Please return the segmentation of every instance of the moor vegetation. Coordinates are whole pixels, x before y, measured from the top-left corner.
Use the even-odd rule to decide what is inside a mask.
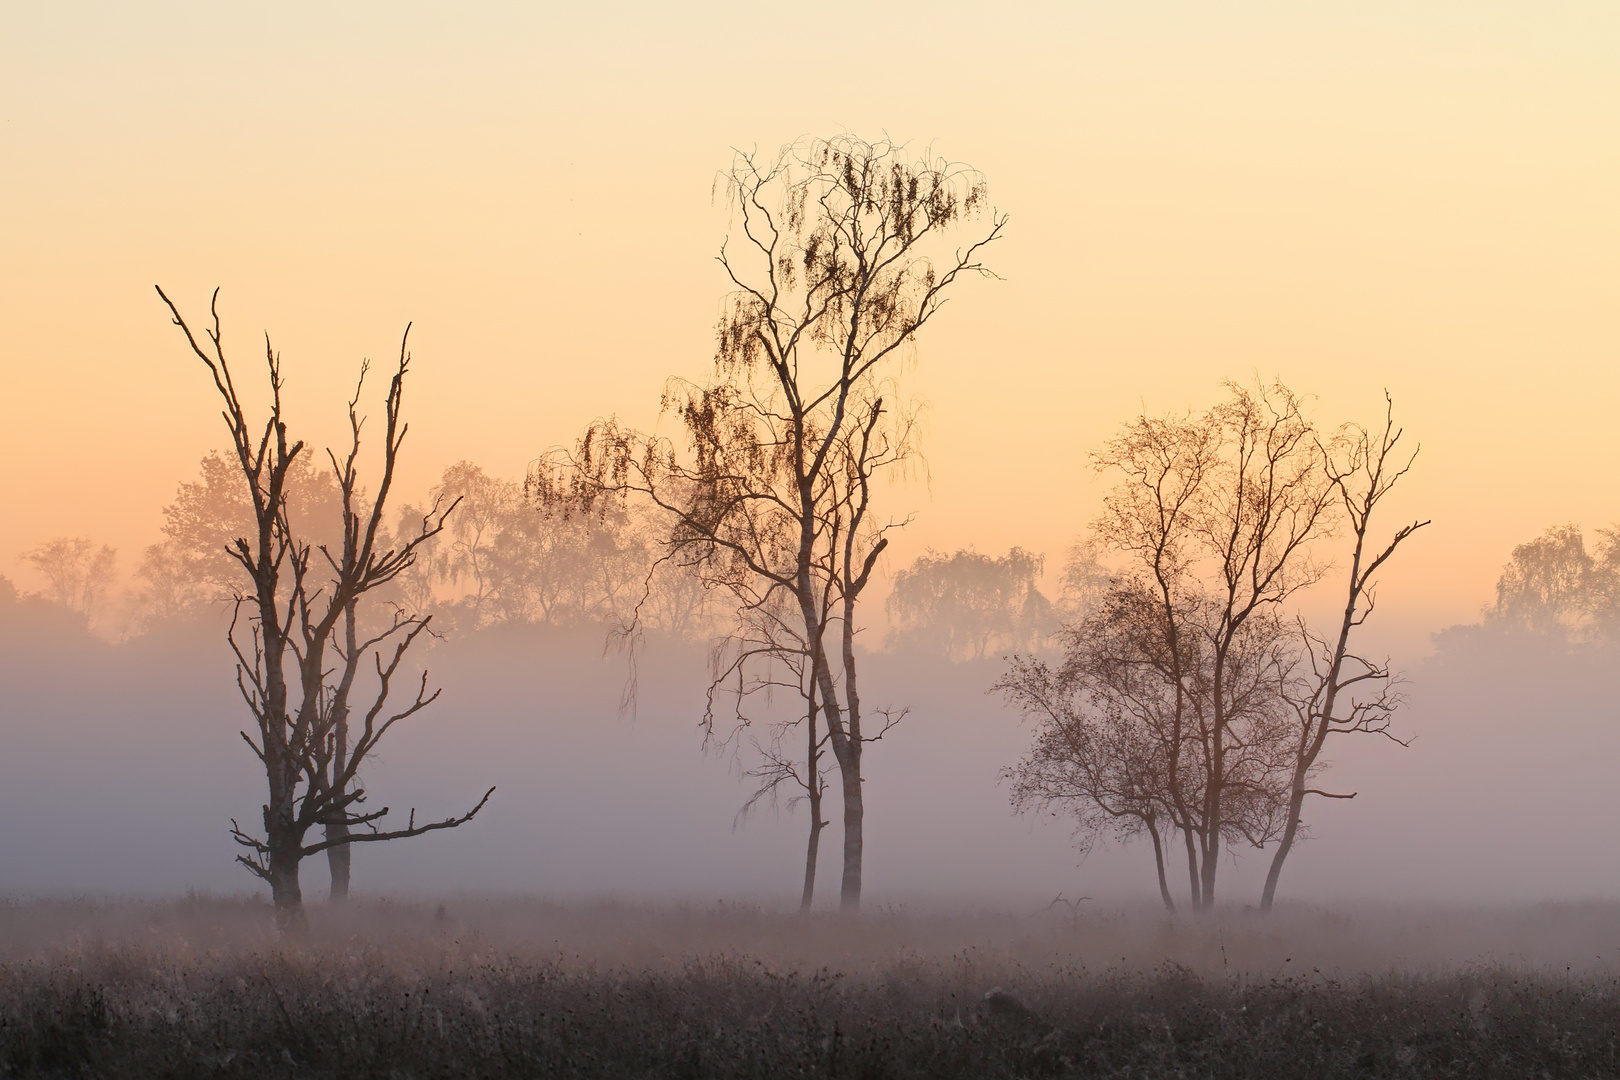
[[[1216,961],[1208,928],[1146,931],[1166,959],[1154,966],[1127,968],[1107,950],[1111,940],[1140,949],[1146,928],[1098,920],[966,919],[965,926],[896,914],[871,916],[859,929],[749,911],[511,911],[559,934],[557,943],[518,942],[455,902],[453,910],[371,908],[360,921],[317,920],[308,940],[285,947],[243,928],[265,924],[258,905],[197,901],[146,911],[5,912],[12,933],[34,918],[76,925],[82,936],[13,954],[0,967],[0,1069],[6,1076],[339,1077],[1040,1077],[1514,1077],[1615,1075],[1620,1060],[1613,1022],[1620,1005],[1620,979],[1604,972],[1516,968],[1489,963],[1403,974],[1309,968],[1284,959],[1262,972],[1241,967],[1323,928],[1306,920],[1265,936],[1233,925]],[[638,929],[678,952],[632,964],[623,956],[582,954],[566,946]],[[123,933],[95,934],[96,921],[123,917]],[[945,952],[954,935],[990,944]],[[838,966],[813,962],[836,943]],[[715,949],[728,936],[748,943],[741,949]]]

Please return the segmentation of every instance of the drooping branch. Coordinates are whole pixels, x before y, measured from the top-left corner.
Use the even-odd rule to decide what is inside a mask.
[[[410,811],[409,824],[405,829],[369,831],[345,836],[338,840],[329,839],[303,848],[302,852],[305,857],[322,852],[337,843],[347,844],[393,840],[422,835],[434,831],[458,827],[472,820],[486,805],[496,789],[493,785],[472,809],[461,815],[422,825],[415,824],[415,808]],[[388,813],[389,809],[385,807],[375,815],[362,815],[354,820],[369,826],[379,817]]]

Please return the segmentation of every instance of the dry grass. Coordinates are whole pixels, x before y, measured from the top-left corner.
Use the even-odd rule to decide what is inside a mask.
[[[645,1077],[1422,1076],[1512,1077],[1619,1076],[1620,985],[1597,945],[1620,941],[1613,907],[1503,912],[1280,913],[1280,918],[1174,924],[1145,912],[1093,916],[877,913],[857,919],[799,917],[746,908],[586,907],[459,897],[439,904],[358,903],[341,913],[318,911],[307,939],[277,943],[262,903],[203,899],[164,904],[39,902],[0,909],[0,1072],[7,1076],[186,1077]]]

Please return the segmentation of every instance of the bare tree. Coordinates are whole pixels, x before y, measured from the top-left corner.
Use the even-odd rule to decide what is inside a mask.
[[[1386,423],[1377,437],[1363,427],[1347,427],[1332,446],[1321,447],[1325,470],[1345,514],[1353,541],[1347,583],[1347,599],[1336,637],[1330,639],[1311,633],[1301,620],[1300,627],[1312,671],[1307,693],[1294,702],[1298,720],[1286,823],[1271,862],[1261,900],[1262,910],[1271,910],[1281,870],[1300,833],[1303,803],[1308,794],[1341,800],[1355,795],[1332,793],[1309,786],[1329,736],[1354,733],[1377,734],[1401,742],[1391,731],[1391,719],[1399,700],[1389,662],[1376,662],[1350,651],[1354,631],[1365,623],[1375,607],[1375,575],[1409,536],[1430,522],[1417,520],[1398,529],[1381,551],[1367,546],[1373,512],[1415,461],[1416,450],[1402,463],[1394,458],[1402,432],[1394,426],[1392,401],[1386,393]]]
[[[88,623],[93,620],[113,581],[116,562],[116,550],[106,545],[97,545],[89,539],[58,537],[25,552],[22,557],[35,566],[48,582],[48,598],[77,613]]]
[[[894,369],[962,276],[988,273],[979,261],[981,249],[1001,235],[1006,218],[996,215],[969,245],[952,251],[943,246],[946,233],[986,210],[986,187],[976,172],[945,162],[911,158],[900,145],[867,143],[847,135],[790,145],[771,160],[740,152],[722,182],[733,212],[734,234],[718,258],[734,288],[720,321],[712,382],[702,385],[672,381],[664,400],[684,428],[685,450],[603,420],[592,426],[568,460],[553,459],[544,487],[588,500],[636,491],[669,516],[668,556],[698,570],[712,587],[728,589],[745,612],[785,597],[809,660],[818,708],[839,773],[844,830],[841,906],[858,908],[862,889],[864,810],[861,755],[889,724],[874,732],[864,724],[855,650],[859,604],[891,529],[905,522],[880,517],[873,506],[873,478],[902,468],[916,454],[914,413],[897,402]]]
[[[1015,702],[1045,718],[1034,752],[1015,771],[1015,796],[1048,798],[1042,755],[1081,753],[1103,757],[1070,760],[1076,795],[1125,825],[1179,833],[1185,849],[1192,905],[1197,910],[1213,907],[1220,854],[1233,841],[1263,846],[1283,827],[1292,734],[1288,704],[1300,657],[1281,606],[1320,576],[1308,549],[1330,522],[1333,488],[1322,471],[1318,443],[1296,395],[1280,384],[1247,387],[1228,382],[1228,399],[1199,417],[1138,417],[1093,458],[1099,470],[1119,477],[1093,530],[1099,547],[1124,565],[1102,600],[1068,636],[1063,676],[1055,679],[1037,663],[1016,664],[1001,687]]]
[[[1273,834],[1284,802],[1288,741],[1286,689],[1294,671],[1293,637],[1288,626],[1266,613],[1248,622],[1225,655],[1229,746],[1219,777],[1211,775],[1215,617],[1221,608],[1208,595],[1182,596],[1173,619],[1167,618],[1150,578],[1118,576],[1087,617],[1060,632],[1064,660],[1055,668],[1035,657],[1016,657],[995,688],[1036,722],[1035,740],[1023,759],[1007,772],[1015,805],[1024,810],[1053,808],[1074,819],[1084,849],[1105,833],[1124,839],[1145,831],[1152,843],[1160,895],[1167,909],[1175,909],[1166,873],[1170,842],[1178,832],[1186,842],[1189,883],[1195,909],[1202,895],[1201,859],[1213,831],[1228,843],[1262,843]],[[1218,818],[1209,816],[1207,793],[1213,781],[1224,787]]]
[[[1175,909],[1166,874],[1166,846],[1175,828],[1176,791],[1192,787],[1189,779],[1169,771],[1175,745],[1166,728],[1174,713],[1165,707],[1165,680],[1135,663],[1114,665],[1109,680],[1109,664],[1098,662],[1110,652],[1093,633],[1130,634],[1136,620],[1119,611],[1062,632],[1066,660],[1056,670],[1038,658],[1016,656],[995,688],[1037,722],[1036,740],[1022,761],[1004,774],[1011,782],[1014,805],[1023,811],[1057,807],[1075,821],[1083,851],[1105,832],[1124,840],[1144,830],[1151,840],[1161,900],[1169,911]],[[1154,617],[1154,607],[1137,603],[1137,616]],[[1133,597],[1122,591],[1113,601],[1123,608]]]
[[[1248,764],[1260,747],[1233,736],[1249,708],[1272,708],[1265,668],[1288,663],[1278,650],[1253,645],[1272,637],[1265,623],[1276,626],[1279,606],[1319,578],[1321,570],[1310,562],[1308,546],[1329,522],[1335,489],[1323,482],[1318,442],[1295,394],[1279,383],[1250,390],[1230,383],[1231,400],[1210,413],[1209,423],[1225,453],[1217,460],[1196,512],[1188,521],[1205,558],[1213,564],[1216,613],[1207,635],[1211,652],[1210,713],[1200,728],[1200,748],[1208,760],[1203,816],[1210,826],[1201,838],[1201,905],[1212,908],[1222,836],[1223,802],[1230,793],[1241,801],[1254,794],[1245,783],[1228,783],[1228,765]],[[1267,837],[1249,836],[1258,845]]]
[[[251,588],[237,594],[228,640],[237,661],[237,685],[255,721],[255,731],[241,734],[265,768],[268,790],[260,836],[232,823],[232,836],[248,851],[237,860],[269,884],[282,930],[299,930],[305,922],[298,870],[303,858],[340,846],[402,838],[459,826],[472,819],[487,802],[493,788],[466,814],[417,825],[413,808],[405,828],[380,828],[390,808],[366,812],[359,771],[381,739],[396,725],[434,702],[425,670],[410,701],[390,707],[391,687],[409,650],[432,620],[397,610],[374,627],[360,625],[363,600],[409,568],[421,546],[441,531],[454,503],[422,516],[416,534],[389,548],[379,538],[406,426],[399,419],[408,360],[408,327],[387,393],[381,469],[373,495],[362,494],[357,470],[362,426],[358,405],[368,367],[365,363],[348,408],[351,442],[343,458],[328,452],[341,497],[342,547],[314,546],[295,529],[288,511],[288,479],[305,449],[303,441],[290,442],[283,413],[281,360],[265,338],[270,409],[260,434],[254,435],[224,352],[215,290],[205,347],[160,287],[157,292],[214,382],[251,507],[252,535],[233,539],[228,552],[246,574]],[[373,669],[375,682],[366,705],[354,702],[361,667]],[[317,826],[325,827],[325,839],[311,842],[307,835]],[[336,659],[336,680],[328,666]]]

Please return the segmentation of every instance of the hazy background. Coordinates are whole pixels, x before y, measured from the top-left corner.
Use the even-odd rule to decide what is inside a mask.
[[[626,659],[601,653],[601,635],[516,625],[459,633],[424,654],[443,700],[393,734],[365,773],[371,803],[433,819],[466,809],[489,784],[499,788],[487,811],[461,830],[354,850],[356,892],[525,891],[566,898],[796,901],[801,877],[806,812],[758,813],[739,825],[735,815],[753,786],[740,774],[749,757],[699,753],[706,652],[701,645],[650,644],[639,662],[640,704],[633,716],[620,713]],[[1393,899],[1493,903],[1611,898],[1620,893],[1612,833],[1620,801],[1611,773],[1620,742],[1611,678],[1620,648],[1578,653],[1510,635],[1448,645],[1410,672],[1412,701],[1396,721],[1409,749],[1371,738],[1342,740],[1325,785],[1360,794],[1351,802],[1308,801],[1305,814],[1316,838],[1296,849],[1284,873],[1280,899],[1335,904]],[[0,759],[0,892],[30,894],[249,890],[257,885],[233,860],[228,818],[257,823],[264,778],[236,733],[243,719],[216,624],[205,620],[109,646],[65,620],[19,619],[19,605],[0,604],[0,673],[6,753]],[[987,692],[1002,664],[877,654],[865,657],[867,707],[909,703],[913,714],[867,753],[867,902],[1042,909],[1060,892],[1106,902],[1156,902],[1151,854],[1144,841],[1124,848],[1100,842],[1082,863],[1065,820],[1012,816],[998,773],[1021,756],[1032,732]],[[1254,904],[1271,854],[1241,848],[1223,868],[1219,895],[1232,904]],[[834,803],[821,853],[820,903],[835,902],[841,833]],[[325,857],[304,862],[306,896],[325,897]],[[1185,896],[1185,869],[1172,859],[1172,889]]]
[[[663,378],[704,373],[724,283],[713,257],[726,223],[710,192],[733,147],[771,148],[804,134],[884,132],[978,167],[1012,224],[989,261],[1005,280],[969,283],[922,338],[909,388],[929,399],[928,481],[887,493],[894,511],[919,513],[891,550],[890,571],[927,548],[1026,546],[1057,559],[1101,496],[1084,456],[1134,411],[1207,405],[1220,378],[1257,371],[1319,396],[1318,418],[1375,421],[1387,386],[1424,455],[1389,516],[1434,518],[1386,578],[1374,637],[1412,672],[1412,747],[1342,751],[1335,782],[1363,796],[1311,810],[1319,838],[1290,861],[1282,892],[1293,895],[1613,896],[1620,879],[1608,845],[1616,714],[1600,668],[1559,673],[1554,706],[1542,666],[1424,659],[1433,630],[1475,618],[1512,546],[1556,522],[1620,519],[1612,413],[1620,342],[1620,10],[1595,3],[1543,8],[1483,3],[1223,5],[835,5],[789,10],[737,4],[546,6],[107,4],[9,5],[0,39],[0,574],[39,588],[19,553],[54,535],[83,535],[118,547],[127,572],[201,454],[223,442],[211,389],[150,290],[155,281],[196,315],[219,284],[229,344],[245,369],[269,332],[285,357],[293,413],[316,442],[336,438],[358,358],[390,356],[410,319],[416,363],[404,488],[413,498],[462,457],[506,477],[601,414],[652,425]],[[388,750],[377,788],[443,813],[495,782],[498,801],[466,832],[357,853],[356,888],[499,888],[694,896],[795,891],[803,815],[730,828],[743,793],[725,760],[697,756],[701,656],[652,658],[668,672],[631,722],[615,710],[622,672],[593,639],[450,645],[433,661],[446,702]],[[218,636],[123,651],[86,641],[82,670],[27,659],[37,633],[10,638],[0,805],[5,890],[234,888],[247,885],[222,826],[260,800]],[[1064,826],[1011,819],[995,777],[1028,737],[984,690],[995,665],[926,672],[872,666],[878,696],[917,707],[906,731],[870,754],[870,896],[1149,892],[1146,853],[1099,850],[1077,871]],[[1222,889],[1252,900],[1265,858],[1251,855]]]

